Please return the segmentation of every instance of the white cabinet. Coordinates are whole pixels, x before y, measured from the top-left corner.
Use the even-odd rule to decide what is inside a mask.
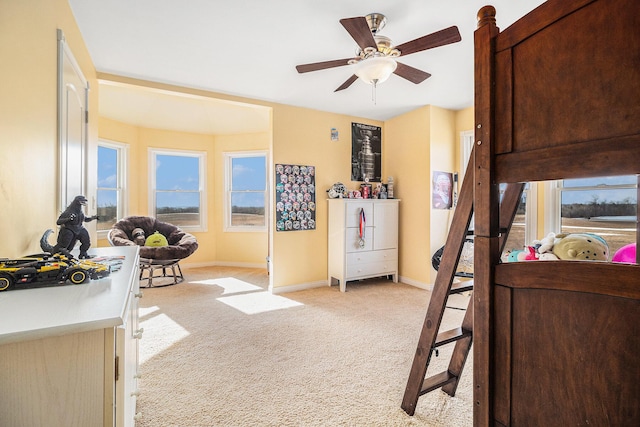
[[[382,276],[393,276],[394,283],[398,281],[398,219],[399,199],[329,199],[328,232],[328,284],[332,285],[337,281],[342,292],[346,291],[346,281]]]
[[[0,425],[9,427],[34,426],[61,427],[75,426],[90,427],[135,426],[138,367],[138,341],[142,332],[138,329],[139,271],[138,247],[92,248],[91,254],[125,257],[121,269],[102,279],[79,285],[70,285],[0,292],[0,311],[6,321],[0,323]]]

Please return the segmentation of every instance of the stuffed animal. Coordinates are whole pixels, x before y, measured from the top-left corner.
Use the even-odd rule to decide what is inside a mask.
[[[556,238],[556,234],[552,232],[547,235],[547,236],[540,240],[534,240],[533,244],[537,247],[537,251],[539,254],[552,253],[554,245],[560,240]]]
[[[510,251],[507,257],[507,262],[515,262],[524,260],[525,255],[523,250],[514,250]]]
[[[636,243],[632,243],[622,247],[616,251],[612,258],[612,262],[623,263],[627,263],[636,264]]]
[[[135,244],[139,246],[144,246],[146,241],[145,233],[143,229],[141,228],[134,228],[132,232],[132,239]]]
[[[523,250],[515,250],[510,252],[507,257],[508,262],[540,260],[592,260],[607,261],[609,254],[608,243],[601,237],[591,233],[581,233],[559,234],[551,233],[541,240],[534,240],[532,246],[525,246]]]
[[[592,260],[607,261],[609,256],[609,249],[605,240],[599,236],[591,233],[572,233],[568,234],[561,234],[556,236],[556,242],[553,247],[553,254],[561,260]]]
[[[145,242],[145,246],[155,247],[166,246],[168,245],[168,241],[167,241],[166,237],[157,231],[152,234],[152,235],[148,236]]]

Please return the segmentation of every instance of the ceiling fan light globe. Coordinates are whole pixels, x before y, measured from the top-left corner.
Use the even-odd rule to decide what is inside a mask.
[[[388,57],[380,56],[378,57],[372,57],[362,60],[355,65],[355,73],[360,79],[369,84],[379,84],[387,80],[397,67],[397,64],[395,60]]]

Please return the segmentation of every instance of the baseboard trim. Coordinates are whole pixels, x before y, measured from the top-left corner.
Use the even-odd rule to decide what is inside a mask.
[[[416,287],[426,290],[431,291],[433,290],[433,284],[431,284],[420,282],[400,275],[399,280],[400,282]]]
[[[180,263],[182,267],[198,268],[199,267],[217,267],[215,266],[224,267],[252,268],[263,269],[267,270],[267,265],[264,263],[251,263],[235,262],[213,261],[214,262],[194,263]]]
[[[307,290],[309,289],[318,288],[324,286],[328,286],[326,280],[322,281],[312,282],[306,283],[293,285],[273,287],[271,290],[271,294],[279,294],[297,291]]]

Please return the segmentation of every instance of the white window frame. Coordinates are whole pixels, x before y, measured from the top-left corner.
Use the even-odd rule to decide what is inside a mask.
[[[538,214],[538,182],[529,182],[528,189],[525,185],[523,192],[526,201],[525,218],[525,244],[529,245],[535,240],[542,238],[544,236],[538,236],[537,232],[538,228],[537,226]]]
[[[117,182],[115,188],[109,188],[97,186],[97,191],[102,189],[107,190],[116,190],[118,195],[117,200],[117,211],[116,220],[120,220],[128,215],[128,173],[129,145],[122,143],[103,139],[99,139],[97,146],[116,150],[117,168]],[[110,230],[98,230],[97,232],[99,238],[106,238],[107,234]]]
[[[225,180],[224,185],[224,201],[223,205],[224,213],[224,232],[265,232],[268,230],[269,218],[268,176],[268,166],[269,164],[268,151],[262,150],[254,150],[250,151],[225,152],[224,155]],[[232,206],[231,201],[231,189],[233,176],[232,163],[233,159],[242,157],[264,157],[265,163],[265,184],[264,195],[265,217],[265,222],[264,226],[235,226],[231,224],[231,220],[232,216],[231,211]]]
[[[460,182],[462,182],[467,169],[474,143],[475,136],[474,131],[470,130],[468,131],[463,131],[460,133],[461,155],[460,159],[461,161],[461,168],[459,176],[461,177]]]
[[[544,211],[545,219],[544,225],[545,231],[545,235],[552,232],[555,233],[560,233],[562,225],[561,214],[561,200],[563,188],[563,180],[545,181],[545,207]],[[636,185],[628,184],[623,184],[619,185],[602,187],[591,187],[587,186],[583,187],[571,187],[572,191],[581,191],[593,189],[596,190],[609,189],[613,190],[620,189],[636,189]]]
[[[199,198],[200,208],[199,221],[198,225],[192,226],[188,226],[178,225],[182,230],[192,232],[207,232],[207,202],[206,183],[207,179],[206,172],[206,165],[207,153],[202,151],[180,150],[169,149],[149,148],[148,151],[149,177],[149,200],[148,211],[150,216],[156,217],[156,195],[157,191],[156,181],[157,157],[158,155],[191,157],[199,159]]]

